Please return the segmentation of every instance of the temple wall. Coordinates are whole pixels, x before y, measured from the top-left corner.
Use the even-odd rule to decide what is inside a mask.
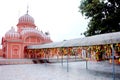
[[[3,57],[3,52],[1,48],[0,51],[0,57]]]

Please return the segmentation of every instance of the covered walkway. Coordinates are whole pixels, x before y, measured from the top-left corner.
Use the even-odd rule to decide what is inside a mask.
[[[81,38],[69,40],[60,42],[56,42],[40,45],[32,45],[27,47],[29,53],[29,50],[33,50],[35,54],[36,52],[36,50],[43,50],[44,56],[46,59],[46,55],[49,56],[48,54],[52,53],[49,51],[52,50],[50,51],[54,50],[52,51],[57,50],[58,50],[56,54],[61,54],[62,56],[67,55],[67,72],[69,72],[69,56],[71,56],[71,53],[75,52],[75,56],[76,54],[76,47],[82,49],[82,51],[77,51],[77,53],[80,52],[80,54],[81,58],[86,60],[86,69],[88,69],[88,61],[89,57],[91,60],[91,58],[96,60],[111,59],[112,65],[113,80],[115,80],[115,62],[116,64],[115,60],[117,59],[117,63],[120,63],[120,43],[119,45],[120,41],[120,32],[117,32],[113,33],[109,33],[105,34],[97,35],[94,36]],[[98,67],[99,69],[99,66]]]

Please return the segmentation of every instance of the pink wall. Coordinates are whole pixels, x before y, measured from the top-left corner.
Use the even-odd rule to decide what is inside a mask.
[[[1,48],[0,51],[0,57],[3,57],[3,52]]]

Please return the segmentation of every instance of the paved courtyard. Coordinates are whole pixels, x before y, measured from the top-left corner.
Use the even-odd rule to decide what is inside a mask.
[[[47,64],[49,63],[39,64],[26,64],[10,65],[0,65],[0,80],[113,80],[112,75],[112,65],[107,63],[106,64],[102,63],[97,63],[97,64],[94,62],[88,62],[88,70],[86,70],[85,63],[85,61],[80,61],[82,62],[73,62],[69,63],[69,70],[67,73],[67,66],[66,62],[64,62],[62,67],[61,63],[55,63]],[[115,80],[120,80],[120,66],[115,66],[116,70],[116,76]]]

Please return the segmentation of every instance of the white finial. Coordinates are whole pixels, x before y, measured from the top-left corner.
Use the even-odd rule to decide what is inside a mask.
[[[12,25],[11,30],[11,31],[15,31],[15,29]]]
[[[29,11],[28,12],[29,6],[27,4],[27,15]]]

